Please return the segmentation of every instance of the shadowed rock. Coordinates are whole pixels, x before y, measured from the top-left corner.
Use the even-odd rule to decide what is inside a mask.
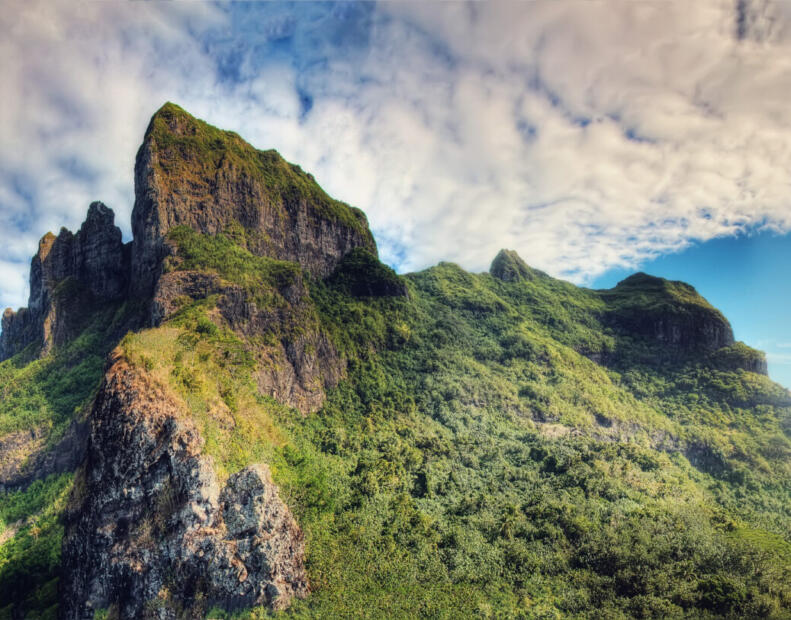
[[[356,248],[344,257],[338,267],[329,279],[330,283],[343,289],[357,297],[405,297],[409,292],[403,279],[396,274],[394,270],[380,262],[378,258],[363,248]]]
[[[675,351],[688,352],[711,352],[734,343],[733,333],[730,325],[723,315],[706,301],[692,286],[682,282],[671,281],[641,273],[637,273],[620,282],[612,290],[600,292],[610,309],[606,317],[607,321],[616,328],[632,333],[637,337],[654,341],[669,353]]]

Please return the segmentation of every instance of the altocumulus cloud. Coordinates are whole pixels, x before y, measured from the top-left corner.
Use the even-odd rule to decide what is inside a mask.
[[[90,200],[102,199],[115,209],[126,235],[133,198],[131,167],[148,116],[168,99],[217,125],[236,130],[260,148],[274,148],[312,172],[330,193],[367,211],[385,260],[406,272],[443,260],[455,260],[468,269],[483,270],[500,247],[516,248],[533,266],[583,284],[613,266],[633,266],[658,254],[679,250],[691,242],[763,227],[791,229],[791,106],[791,4],[747,1],[648,2],[414,3],[359,4],[27,2],[9,1],[0,14],[0,79],[6,93],[0,111],[0,230],[4,240],[0,266],[0,305],[19,305],[24,302],[26,265],[40,235],[63,224],[77,227]]]

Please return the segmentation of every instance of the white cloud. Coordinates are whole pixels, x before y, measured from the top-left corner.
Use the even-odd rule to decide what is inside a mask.
[[[149,115],[170,98],[216,125],[236,130],[260,148],[275,148],[316,175],[329,193],[367,210],[384,258],[408,271],[449,259],[482,271],[500,247],[516,248],[531,265],[583,283],[612,266],[633,266],[648,257],[763,223],[785,232],[791,227],[791,109],[786,102],[791,93],[791,10],[787,4],[720,1],[644,3],[605,1],[463,4],[439,3],[286,7],[263,3],[240,5],[10,2],[0,15],[0,81],[12,95],[0,107],[0,229],[8,231],[0,278],[0,304],[20,303],[29,259],[41,234],[62,225],[77,228],[91,199],[102,199],[116,210],[118,223],[129,232],[134,155]]]

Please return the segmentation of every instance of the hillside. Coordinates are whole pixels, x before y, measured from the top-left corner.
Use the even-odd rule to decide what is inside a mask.
[[[257,151],[236,135],[210,126],[168,103],[153,116],[136,161],[132,241],[124,245],[109,208],[94,202],[80,231],[45,236],[32,263],[29,307],[3,315],[0,367],[0,618],[443,617],[605,618],[670,617],[790,618],[791,607],[791,395],[768,378],[763,354],[735,341],[727,320],[689,285],[636,273],[608,291],[579,288],[531,268],[513,251],[502,250],[487,273],[472,274],[449,262],[402,277],[381,263],[363,212],[328,197],[311,176],[271,151]]]

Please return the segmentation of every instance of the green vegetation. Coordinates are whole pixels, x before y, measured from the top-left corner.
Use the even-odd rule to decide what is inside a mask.
[[[72,474],[63,474],[34,482],[27,489],[13,492],[0,493],[0,602],[0,620],[22,617],[55,619],[57,610],[57,588],[63,532],[63,525],[58,518],[64,509],[72,484]]]
[[[203,236],[184,226],[179,226],[169,231],[168,238],[179,247],[178,257],[170,257],[167,268],[172,269],[201,271],[218,275],[226,282],[240,286],[251,295],[259,307],[281,306],[285,303],[279,291],[295,283],[301,274],[300,266],[291,262],[253,255],[238,244],[231,235],[221,234],[214,236]],[[244,234],[238,230],[236,234]]]
[[[112,306],[90,314],[84,330],[65,347],[44,358],[31,361],[33,345],[10,359],[0,363],[0,438],[12,432],[35,429],[37,434],[49,436],[53,440],[58,439],[67,426],[89,400],[99,383],[107,354],[114,332],[122,326],[130,311],[126,306],[120,308]]]
[[[353,284],[366,274],[385,275],[365,257],[356,257],[325,283],[313,282],[309,290],[323,328],[348,363],[348,375],[317,414],[305,416],[255,394],[245,340],[229,331],[206,300],[186,305],[167,327],[129,337],[126,345],[133,361],[163,343],[148,367],[175,390],[208,438],[207,447],[227,474],[257,459],[266,460],[305,532],[312,595],[284,612],[289,617],[668,617],[786,617],[791,603],[790,505],[788,420],[791,403],[787,392],[762,376],[734,367],[752,351],[734,344],[737,361],[729,366],[705,355],[677,364],[622,366],[631,346],[642,350],[650,344],[608,327],[603,321],[617,304],[605,294],[577,288],[544,276],[506,282],[446,264],[406,277],[409,297],[361,296]],[[228,238],[180,239],[191,268],[208,268],[243,286],[273,287],[269,268],[238,248],[217,264],[214,257],[228,249]],[[640,292],[647,306],[669,303],[667,289],[652,282]],[[673,304],[704,305],[690,289],[671,284]],[[215,609],[210,617],[267,617],[264,609],[233,615]],[[598,365],[582,354],[610,352],[612,367]],[[242,399],[233,406],[219,402],[229,390]],[[228,363],[227,348],[240,352]]]
[[[253,256],[233,233],[207,237],[179,227],[169,235],[178,250],[168,267],[214,273],[221,288],[241,287],[257,305],[290,315],[286,322],[274,322],[270,332],[243,335],[231,330],[218,309],[222,291],[202,300],[183,299],[179,311],[161,327],[128,334],[120,344],[127,358],[164,386],[199,427],[222,478],[253,462],[266,461],[305,533],[311,595],[279,615],[302,618],[344,617],[707,618],[787,618],[791,613],[791,398],[785,389],[746,369],[761,356],[740,343],[715,352],[654,360],[651,334],[626,331],[614,318],[638,309],[717,318],[718,313],[687,286],[638,275],[610,292],[584,290],[508,262],[521,276],[507,282],[487,274],[473,275],[448,262],[401,279],[367,254],[355,253],[329,280],[307,282],[296,265]],[[346,375],[316,414],[304,415],[259,394],[254,376],[262,348],[317,328],[325,332],[346,364]],[[70,402],[60,401],[40,368],[64,358],[71,346],[54,357],[26,364],[21,358],[1,365],[3,388],[18,399],[0,419],[10,429],[69,419],[89,398],[99,375]],[[43,524],[60,510],[70,477],[43,481],[0,502],[0,516],[6,528],[31,514]],[[57,558],[50,544],[0,565],[0,588],[5,568],[32,557],[42,564],[40,593],[50,586]],[[408,295],[372,295],[369,281],[407,288]],[[270,617],[265,609],[233,613],[214,609],[211,618]],[[75,351],[103,353],[99,338],[75,344]],[[43,411],[21,399],[27,394],[49,404]],[[0,552],[16,553],[20,532]],[[302,286],[298,304],[284,293]],[[51,541],[61,535],[53,519]]]
[[[278,198],[284,203],[307,201],[325,218],[341,222],[363,235],[369,236],[366,218],[362,211],[330,197],[326,194],[311,175],[305,172],[297,165],[286,162],[275,150],[260,151],[255,149],[234,132],[221,130],[193,117],[174,103],[166,103],[153,117],[147,135],[155,141],[160,153],[158,164],[168,173],[192,174],[203,166],[215,171],[222,162],[244,172],[252,178],[263,182],[268,196]],[[180,127],[179,132],[171,129],[176,126]]]
[[[372,254],[364,248],[355,248],[344,257],[329,280],[331,284],[349,294],[357,297],[374,296],[404,296],[407,290],[405,282],[397,275],[393,269],[383,264]]]
[[[268,461],[274,449],[283,443],[282,434],[274,425],[272,412],[283,407],[260,395],[251,376],[254,362],[241,340],[230,329],[217,327],[209,318],[201,304],[185,310],[167,327],[130,334],[120,343],[129,360],[143,368],[162,385],[169,387],[175,400],[197,425],[205,441],[205,452],[213,457],[221,480],[251,463]]]
[[[602,291],[603,297],[611,302],[615,302],[622,308],[640,308],[645,311],[660,310],[676,312],[683,311],[691,311],[697,308],[703,308],[714,312],[719,319],[725,321],[724,317],[702,297],[695,290],[692,286],[683,282],[671,281],[641,273],[636,273],[622,281],[613,289]]]

